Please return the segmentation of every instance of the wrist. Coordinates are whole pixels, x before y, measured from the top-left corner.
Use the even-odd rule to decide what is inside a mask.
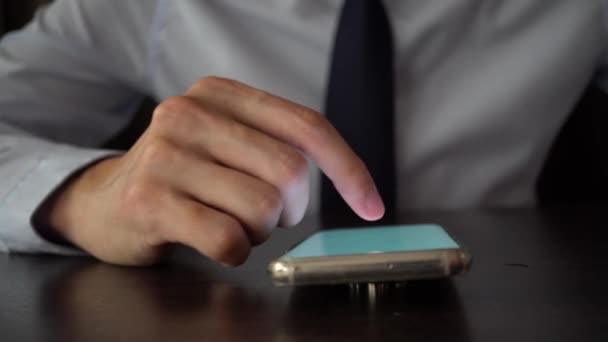
[[[98,161],[73,174],[48,196],[33,215],[32,222],[34,226],[42,236],[56,243],[78,244],[78,236],[86,226],[87,222],[94,218],[89,214],[92,203],[103,175],[107,174],[112,165],[118,161],[118,156]]]

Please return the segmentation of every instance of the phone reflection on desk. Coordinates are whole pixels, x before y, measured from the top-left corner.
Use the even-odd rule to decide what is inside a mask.
[[[451,279],[434,279],[395,283],[359,284],[299,287],[294,290],[291,297],[285,327],[287,335],[299,335],[304,340],[314,340],[331,336],[335,340],[394,340],[406,338],[410,340],[436,340],[469,341],[468,325],[459,294]]]

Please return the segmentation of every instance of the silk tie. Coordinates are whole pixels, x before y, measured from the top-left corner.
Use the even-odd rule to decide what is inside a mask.
[[[387,14],[381,0],[345,0],[340,16],[334,44],[329,77],[325,109],[326,116],[366,165],[375,181],[387,209],[386,218],[391,217],[395,210],[395,180],[393,124],[394,108],[394,76],[392,34]],[[356,220],[347,205],[335,190],[332,183],[327,177],[323,175],[321,191],[321,215],[325,226],[338,222],[334,218]]]

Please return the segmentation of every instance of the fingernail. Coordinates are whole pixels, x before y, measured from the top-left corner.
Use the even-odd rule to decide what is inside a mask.
[[[368,194],[365,202],[367,214],[367,220],[376,220],[380,219],[384,215],[385,209],[384,203],[383,203],[382,199],[376,190],[374,190]]]

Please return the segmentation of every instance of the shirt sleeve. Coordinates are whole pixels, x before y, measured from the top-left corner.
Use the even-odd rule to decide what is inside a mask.
[[[145,83],[147,16],[154,11],[154,1],[92,0],[57,0],[54,4],[39,11],[32,22],[23,30],[5,36],[0,44],[0,252],[40,252],[69,254],[75,251],[47,241],[36,232],[31,222],[32,214],[55,188],[75,171],[96,160],[115,152],[98,148],[128,123],[131,114],[147,90],[141,85]]]

